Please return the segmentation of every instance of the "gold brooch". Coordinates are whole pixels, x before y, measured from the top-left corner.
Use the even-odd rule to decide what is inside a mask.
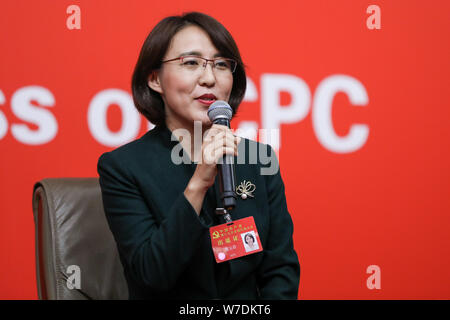
[[[236,194],[240,196],[244,200],[248,198],[246,197],[252,197],[253,199],[254,195],[252,193],[255,191],[256,187],[254,184],[249,181],[244,180],[240,185],[236,187]]]

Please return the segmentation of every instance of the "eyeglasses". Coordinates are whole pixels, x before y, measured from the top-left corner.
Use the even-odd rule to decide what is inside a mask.
[[[173,61],[180,60],[180,66],[184,69],[188,71],[194,72],[198,72],[202,70],[201,67],[206,68],[208,62],[212,62],[212,66],[214,71],[221,73],[229,73],[227,72],[233,73],[237,67],[237,63],[234,59],[220,57],[212,59],[207,59],[202,57],[196,56],[192,56],[188,55],[168,60],[162,61],[162,63],[172,62]]]

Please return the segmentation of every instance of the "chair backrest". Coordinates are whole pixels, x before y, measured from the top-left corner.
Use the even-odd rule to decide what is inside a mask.
[[[54,179],[45,179],[35,184],[33,194],[33,209],[35,225],[36,270],[39,299],[128,299],[128,289],[119,257],[116,244],[105,217],[98,178],[56,178]]]

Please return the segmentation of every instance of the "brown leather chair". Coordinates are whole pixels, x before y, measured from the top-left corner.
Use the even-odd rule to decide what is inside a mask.
[[[98,178],[56,178],[54,179],[45,179],[35,184],[33,195],[33,207],[35,226],[36,272],[39,299],[128,299],[128,291],[116,245],[104,214]]]

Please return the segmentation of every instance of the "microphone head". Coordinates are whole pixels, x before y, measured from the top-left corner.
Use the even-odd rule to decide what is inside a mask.
[[[213,121],[220,118],[225,118],[229,120],[230,121],[232,117],[233,111],[229,104],[227,102],[220,100],[218,100],[211,104],[208,110],[208,116],[212,123]]]

